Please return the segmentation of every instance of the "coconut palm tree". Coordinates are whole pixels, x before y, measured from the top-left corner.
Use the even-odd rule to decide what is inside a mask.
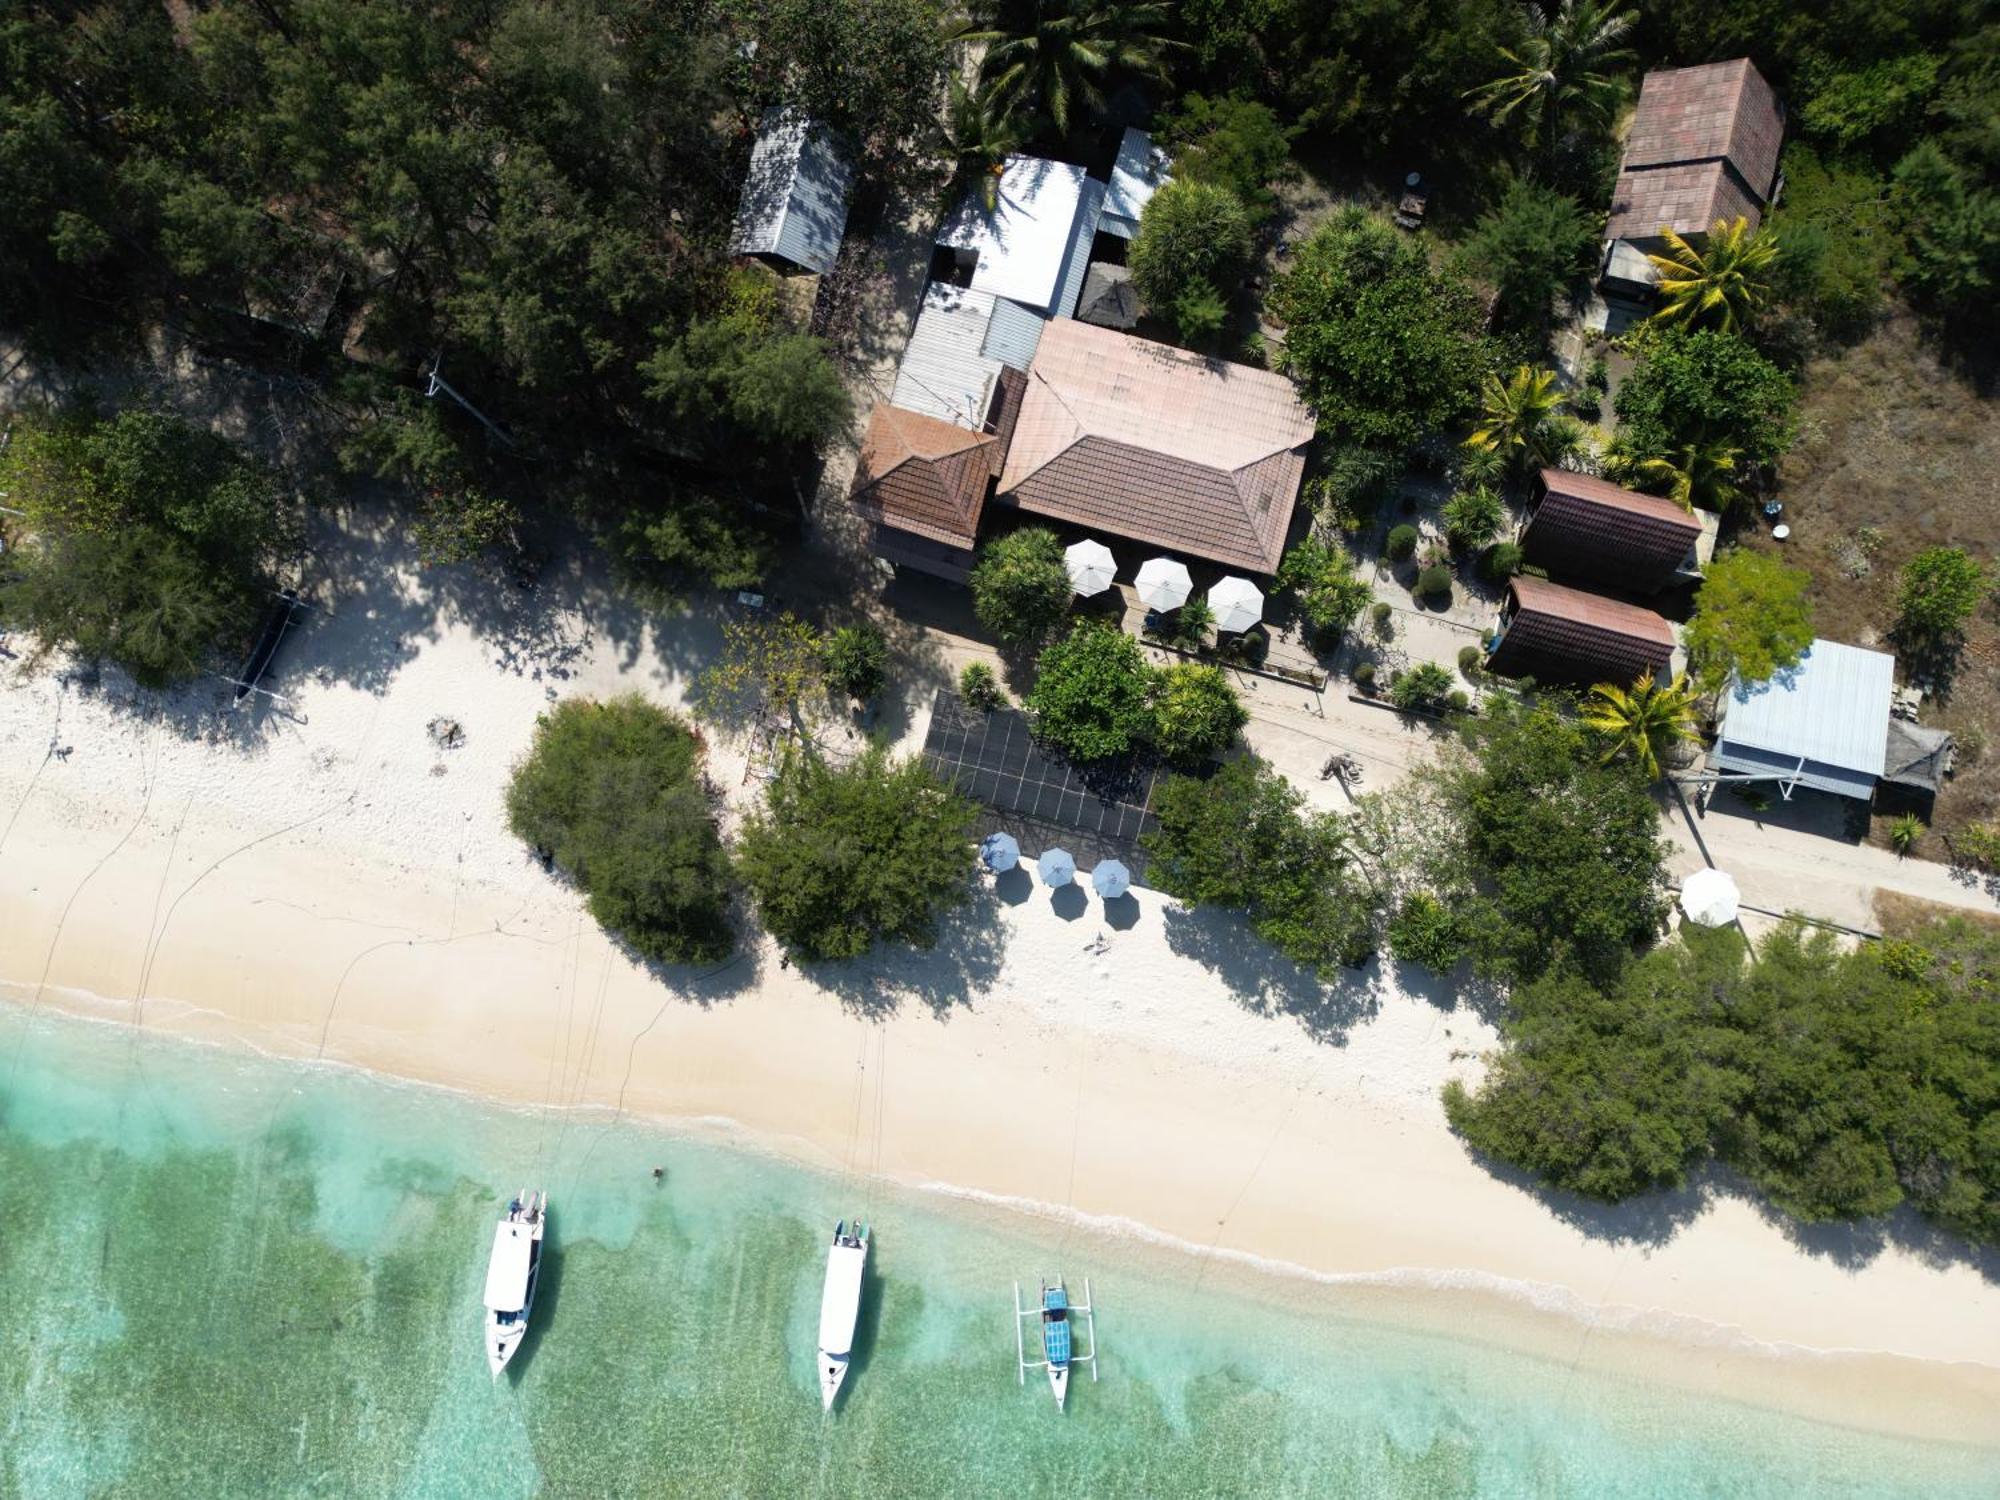
[[[996,208],[1002,167],[1007,156],[1020,148],[1025,137],[1012,106],[989,87],[969,87],[955,72],[949,79],[950,94],[945,125],[946,142],[956,166],[951,195],[954,199],[975,180],[979,183],[984,206],[989,213]]]
[[[1661,756],[1673,745],[1694,737],[1696,695],[1685,673],[1660,686],[1649,672],[1627,690],[1607,682],[1594,686],[1581,708],[1580,717],[1590,727],[1611,738],[1611,745],[1602,758],[1606,763],[1627,750],[1650,780],[1662,775]]]
[[[1698,437],[1679,444],[1667,454],[1643,458],[1625,455],[1608,467],[1609,476],[1634,483],[1639,487],[1672,499],[1687,511],[1699,507],[1720,512],[1741,496],[1734,479],[1741,452],[1721,438]]]
[[[1778,241],[1768,230],[1751,228],[1745,216],[1731,222],[1717,221],[1699,248],[1668,228],[1661,232],[1669,253],[1646,257],[1658,273],[1658,288],[1661,304],[1653,319],[1659,323],[1716,327],[1726,332],[1736,330],[1769,292],[1771,271],[1779,255]]]
[[[1508,66],[1502,75],[1469,93],[1475,111],[1485,113],[1499,125],[1518,121],[1527,141],[1555,149],[1566,115],[1602,128],[1609,126],[1621,93],[1616,71],[1634,60],[1634,52],[1621,44],[1639,20],[1636,10],[1615,11],[1609,0],[1562,0],[1553,13],[1539,0],[1529,0],[1521,7],[1527,36],[1519,47],[1497,49]]]
[[[1556,419],[1564,396],[1555,386],[1555,372],[1522,364],[1506,381],[1490,372],[1483,381],[1481,425],[1468,436],[1465,446],[1475,452],[1493,452],[1521,471],[1536,469],[1553,462],[1567,444],[1568,432]]]
[[[1171,24],[1168,7],[1152,0],[1118,4],[1118,0],[974,0],[968,28],[957,35],[962,42],[987,44],[981,77],[999,102],[1018,113],[1023,107],[1039,111],[1060,134],[1068,134],[1079,104],[1095,109],[1103,105],[1103,80],[1117,70],[1165,80],[1164,54],[1174,45],[1165,35]]]

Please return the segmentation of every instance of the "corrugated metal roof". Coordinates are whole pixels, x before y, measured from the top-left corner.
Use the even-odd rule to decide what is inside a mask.
[[[1087,176],[1081,166],[1016,155],[1007,160],[999,182],[995,208],[989,212],[975,189],[940,226],[936,243],[975,252],[977,261],[971,285],[975,290],[1008,297],[1034,309],[1048,310],[1056,299]]]
[[[1749,747],[1718,744],[1707,760],[1710,771],[1752,776],[1765,776],[1833,794],[1867,800],[1873,796],[1876,778],[1868,773],[1847,770],[1821,762]]]
[[[1894,677],[1894,658],[1889,654],[1817,639],[1795,667],[1779,672],[1768,682],[1746,685],[1734,682],[1725,695],[1717,748],[1718,756],[1758,750],[1795,762],[1800,756],[1834,770],[1865,774],[1871,780],[1882,775]]]
[[[1048,320],[1045,316],[1007,298],[996,298],[982,346],[982,353],[1018,371],[1025,371],[1030,367]]]
[[[1083,185],[1069,243],[1067,247],[1051,312],[1055,317],[1066,318],[1073,316],[1088,269],[1090,249],[1096,232],[1106,191],[1105,185],[1095,179],[1086,179]]]
[[[1002,363],[982,353],[996,300],[992,294],[934,282],[926,288],[918,318],[907,345],[890,401],[896,406],[931,415],[977,431],[985,421]]]
[[[825,273],[834,263],[843,237],[854,166],[837,137],[796,108],[774,106],[765,112],[743,187],[731,248],[735,254],[772,254],[814,271]]]
[[[1163,150],[1154,146],[1149,134],[1136,128],[1127,128],[1123,134],[1103,207],[1100,226],[1104,231],[1127,239],[1135,237],[1143,210],[1155,192],[1170,179],[1168,158]]]

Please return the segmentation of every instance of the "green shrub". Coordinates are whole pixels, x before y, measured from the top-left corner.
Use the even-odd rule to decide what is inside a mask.
[[[1472,701],[1468,693],[1462,689],[1454,689],[1446,696],[1445,705],[1454,714],[1465,714],[1472,710]]]
[[[1585,388],[1601,396],[1609,390],[1609,375],[1608,360],[1602,352],[1593,355],[1585,377]]]
[[[1393,634],[1393,608],[1388,602],[1376,602],[1370,609],[1373,632],[1378,639],[1386,639]]]
[[[1889,827],[1888,836],[1891,846],[1899,856],[1906,856],[1913,850],[1925,831],[1925,824],[1915,813],[1904,813],[1895,819]]]
[[[1195,765],[1225,750],[1248,721],[1248,715],[1222,670],[1215,666],[1179,662],[1156,673],[1151,683],[1152,740],[1164,759],[1179,765]]]
[[[1001,707],[1006,701],[993,669],[985,662],[971,662],[962,669],[959,679],[959,693],[962,700],[969,706],[981,711],[990,711]]]
[[[1495,582],[1502,582],[1518,573],[1521,567],[1523,556],[1522,548],[1514,542],[1502,542],[1494,545],[1483,554],[1480,567],[1487,578]]]
[[[1415,591],[1421,597],[1434,598],[1449,594],[1453,578],[1450,568],[1442,563],[1425,566],[1419,573]]]
[[[1420,534],[1415,527],[1407,524],[1399,524],[1389,532],[1386,544],[1387,554],[1392,561],[1405,561],[1415,553]]]
[[[1276,576],[1280,587],[1295,590],[1303,617],[1318,631],[1345,631],[1373,595],[1368,584],[1355,576],[1353,560],[1342,545],[1324,543],[1309,535],[1286,552]]]
[[[713,963],[728,955],[734,944],[728,913],[730,870],[712,810],[699,778],[700,746],[692,732],[675,716],[634,694],[601,703],[580,699],[565,700],[540,718],[528,756],[516,767],[506,795],[508,822],[515,835],[546,856],[584,891],[593,918],[643,957],[675,963]]]
[[[1483,674],[1485,654],[1480,647],[1468,645],[1460,650],[1457,659],[1459,671],[1469,679],[1475,680]]]
[[[1240,199],[1226,187],[1176,176],[1155,193],[1142,211],[1138,233],[1129,246],[1128,261],[1133,286],[1148,308],[1171,311],[1179,323],[1185,298],[1225,313],[1216,289],[1237,286],[1252,249],[1249,217]]]
[[[1377,670],[1374,664],[1367,662],[1362,662],[1353,669],[1352,678],[1354,682],[1365,690],[1372,690],[1375,683]]]
[[[1386,934],[1390,953],[1399,961],[1418,964],[1440,975],[1451,973],[1462,957],[1464,949],[1455,918],[1449,906],[1428,893],[1416,892],[1405,898],[1388,924]]]
[[[768,787],[764,805],[746,819],[740,839],[739,868],[763,924],[789,956],[806,962],[856,958],[883,941],[928,948],[935,942],[942,916],[968,898],[975,857],[971,841],[977,808],[914,757],[893,763],[882,746],[874,745],[852,762],[836,766],[804,753],[789,754]]]
[[[1035,683],[1022,702],[1040,739],[1074,760],[1091,761],[1126,755],[1148,736],[1153,724],[1149,701],[1154,675],[1137,642],[1114,626],[1095,620],[1078,622],[1069,635],[1045,648],[1037,662]]]
[[[1070,608],[1074,590],[1067,571],[1062,543],[1055,532],[1043,527],[1028,527],[993,537],[984,545],[970,579],[975,612],[982,626],[1007,645],[1035,645],[1046,639]]]
[[[867,702],[880,691],[886,679],[887,661],[887,644],[881,632],[872,623],[862,622],[837,628],[825,641],[823,649],[828,682],[851,698]]]
[[[1436,710],[1455,689],[1455,682],[1449,670],[1434,662],[1423,662],[1398,676],[1392,685],[1390,697],[1397,708],[1407,710]]]
[[[1270,185],[1295,174],[1289,146],[1299,127],[1284,125],[1268,105],[1238,96],[1207,97],[1197,92],[1184,97],[1163,122],[1160,135],[1172,158],[1174,178],[1217,184],[1233,192],[1255,219],[1266,219],[1277,204]]]
[[[1904,565],[1899,576],[1897,634],[1900,639],[1916,645],[1932,645],[1954,637],[1991,592],[1993,583],[1985,568],[1960,547],[1933,547],[1917,554]]]
[[[1453,547],[1469,551],[1485,546],[1500,529],[1505,519],[1505,508],[1498,491],[1482,486],[1459,491],[1448,500],[1443,510],[1443,519],[1448,540]]]

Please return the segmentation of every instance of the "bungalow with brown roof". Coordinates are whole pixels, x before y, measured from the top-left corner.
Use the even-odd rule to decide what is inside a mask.
[[[1271,574],[1279,566],[1315,422],[1288,379],[1268,371],[1226,362],[1070,320],[1049,323],[1035,354],[997,488],[995,501],[1059,521],[1256,574]]]
[[[1625,142],[1606,231],[1606,279],[1614,289],[1649,290],[1654,279],[1644,253],[1663,249],[1663,230],[1698,239],[1716,222],[1745,217],[1754,229],[1776,193],[1785,117],[1781,101],[1748,58],[1649,73],[1645,76],[1633,122]]]
[[[873,550],[888,561],[963,583],[970,575],[982,511],[1003,459],[1022,384],[1019,372],[1002,371],[985,431],[975,431],[929,415],[882,403],[871,413],[850,495],[851,506],[874,524]]]
[[[1669,677],[1676,646],[1675,630],[1667,620],[1651,610],[1529,576],[1518,576],[1510,581],[1509,596],[1487,659],[1490,669],[1502,676],[1530,676],[1538,682],[1587,686],[1604,681],[1626,686],[1650,672],[1658,681]]]
[[[1641,494],[1589,475],[1545,467],[1537,478],[1520,541],[1526,560],[1556,575],[1632,592],[1651,593],[1698,572],[1712,546],[1712,531],[1698,518],[1668,498]]]

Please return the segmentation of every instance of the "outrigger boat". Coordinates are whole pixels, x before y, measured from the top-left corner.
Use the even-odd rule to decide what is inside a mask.
[[[864,1223],[843,1221],[836,1224],[830,1245],[822,1300],[818,1354],[823,1411],[830,1411],[848,1373],[871,1231]]]
[[[1089,1283],[1086,1278],[1083,1302],[1072,1304],[1063,1279],[1059,1275],[1055,1280],[1042,1282],[1039,1306],[1022,1306],[1019,1283],[1015,1284],[1018,1379],[1023,1385],[1028,1368],[1046,1368],[1058,1410],[1065,1408],[1069,1376],[1073,1365],[1088,1365],[1093,1382],[1096,1378],[1096,1344]],[[1037,1319],[1040,1334],[1042,1358],[1034,1361],[1027,1360],[1022,1323],[1029,1318]],[[1075,1330],[1080,1322],[1089,1346],[1087,1350],[1076,1349]]]
[[[495,1230],[484,1295],[486,1347],[491,1373],[496,1379],[522,1345],[537,1283],[546,1225],[546,1194],[525,1191],[510,1201]]]

